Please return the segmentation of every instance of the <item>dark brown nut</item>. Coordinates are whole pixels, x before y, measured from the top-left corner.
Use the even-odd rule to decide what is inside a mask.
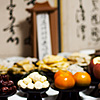
[[[0,89],[0,94],[2,91],[2,89]]]
[[[4,80],[0,80],[0,85],[3,81]]]
[[[13,87],[9,87],[9,92],[16,91],[17,90],[16,86],[11,86]]]
[[[2,80],[0,80],[0,84],[1,84],[5,81]]]
[[[2,92],[5,93],[9,92],[9,91],[8,87],[2,87]]]
[[[0,81],[0,87],[2,87],[2,83],[5,81],[1,80]]]
[[[9,87],[9,92],[12,92],[13,90],[13,88],[11,87]]]
[[[3,87],[7,87],[8,85],[8,81],[3,81],[2,84]]]
[[[100,90],[100,82],[98,85],[98,89]]]
[[[13,87],[14,83],[14,82],[10,80],[9,79],[8,84],[11,84]]]
[[[14,85],[13,81],[9,80],[7,86],[10,87]]]
[[[2,80],[2,75],[0,75],[0,80]]]
[[[12,88],[15,92],[17,89],[17,87],[16,86],[12,86]]]
[[[9,76],[7,75],[2,75],[2,79],[5,81],[8,81],[9,80]]]

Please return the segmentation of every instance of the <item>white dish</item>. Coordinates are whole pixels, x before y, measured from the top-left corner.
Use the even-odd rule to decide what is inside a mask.
[[[50,96],[58,95],[59,93],[60,92],[53,89],[50,87],[48,91],[46,91],[47,95]]]
[[[10,68],[11,67],[15,64],[14,63],[18,62],[19,61],[24,59],[24,57],[8,57],[10,58],[6,58],[2,60],[0,60],[0,64],[5,66],[6,67]]]
[[[85,54],[89,54],[87,55],[95,53],[95,50],[93,49],[85,49],[87,50],[82,50],[78,52]]]
[[[11,62],[9,61],[17,62],[24,59],[24,57],[21,57],[17,56],[15,57],[11,57],[4,59],[9,62]]]
[[[62,56],[66,58],[70,56],[72,53],[68,52],[60,52],[62,53],[58,53],[57,55]]]

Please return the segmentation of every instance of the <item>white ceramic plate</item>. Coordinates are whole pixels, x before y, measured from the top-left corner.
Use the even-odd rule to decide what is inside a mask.
[[[95,53],[95,49],[85,49],[87,50],[82,50],[78,52],[85,54],[89,54],[87,55]]]
[[[18,56],[14,57],[10,57],[5,59],[5,60],[10,62],[11,61],[17,62],[24,59],[24,57],[21,57]]]
[[[72,54],[73,53],[67,52],[61,52],[63,53],[59,53],[56,55],[62,56],[66,58]]]
[[[50,87],[48,91],[46,91],[47,95],[49,96],[53,96],[58,95],[59,91],[57,91],[53,89]]]

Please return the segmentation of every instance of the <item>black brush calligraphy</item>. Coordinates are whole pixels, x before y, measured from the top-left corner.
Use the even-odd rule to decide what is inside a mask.
[[[85,33],[86,29],[86,25],[84,24],[86,19],[85,15],[85,11],[83,5],[82,0],[79,0],[79,8],[76,10],[75,19],[77,23],[77,27],[76,31],[77,33],[77,37],[81,37],[83,41],[84,39],[85,41],[86,36]]]
[[[98,2],[98,0],[92,0],[92,4],[91,17],[91,26],[92,24],[91,31],[91,37],[93,41],[98,42],[100,41],[100,27],[99,29],[100,24],[100,20],[99,7],[97,6]]]
[[[11,35],[9,38],[8,36],[7,43],[11,42],[13,43],[16,42],[14,43],[19,44],[19,38],[18,37],[14,37],[15,33],[15,30],[14,29],[19,26],[14,24],[16,20],[16,19],[13,14],[14,9],[16,6],[17,5],[13,4],[13,0],[10,0],[10,3],[7,7],[8,12],[9,10],[9,16],[10,14],[9,19],[11,22],[7,27],[2,30],[6,31],[10,31],[8,32],[12,34]]]

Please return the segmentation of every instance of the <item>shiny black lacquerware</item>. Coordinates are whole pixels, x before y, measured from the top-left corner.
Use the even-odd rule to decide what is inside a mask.
[[[59,92],[58,96],[56,100],[81,100],[83,99],[79,96],[79,92],[88,88],[90,87],[88,86],[82,87],[74,86],[73,88],[69,89],[59,89],[55,87],[54,83],[52,83],[51,86],[52,89],[59,91]]]
[[[19,90],[20,90],[25,93],[27,94],[27,100],[42,100],[42,94],[46,94],[44,93],[50,88],[48,87],[49,88],[36,89],[27,89],[29,88],[24,89],[20,87],[19,86]],[[46,74],[41,71],[36,70],[35,70],[32,72],[37,72],[38,71],[40,73],[38,74],[44,75]],[[30,73],[29,73],[25,75],[20,79],[24,79],[23,78],[28,76]]]
[[[16,93],[16,89],[17,90],[15,85],[14,85],[13,81],[9,80],[9,76],[7,75],[0,75],[0,100],[7,100],[9,96],[10,96]]]

